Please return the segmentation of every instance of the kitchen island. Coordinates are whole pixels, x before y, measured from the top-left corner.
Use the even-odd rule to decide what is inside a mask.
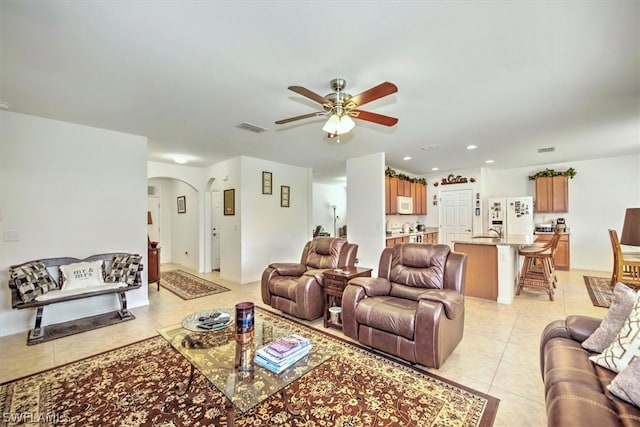
[[[477,237],[454,241],[454,251],[468,254],[464,295],[496,301],[503,304],[511,304],[517,288],[519,278],[520,262],[518,254],[518,249],[523,246],[533,245],[533,235],[510,235],[502,238],[495,237]]]

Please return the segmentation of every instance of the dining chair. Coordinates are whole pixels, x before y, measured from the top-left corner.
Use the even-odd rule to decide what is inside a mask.
[[[611,281],[611,286],[614,286],[618,282],[622,282],[636,288],[640,288],[640,252],[623,252],[618,237],[617,232],[612,229],[608,229],[612,246],[613,254],[613,269]]]

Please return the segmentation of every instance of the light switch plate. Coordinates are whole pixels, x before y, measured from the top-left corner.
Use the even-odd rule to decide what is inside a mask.
[[[20,241],[20,232],[16,230],[7,230],[3,232],[3,241]]]

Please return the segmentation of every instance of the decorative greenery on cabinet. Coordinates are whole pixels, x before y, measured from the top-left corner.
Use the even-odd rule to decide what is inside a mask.
[[[419,178],[411,177],[407,175],[401,173],[397,173],[393,168],[389,167],[387,167],[385,171],[385,176],[394,177],[404,181],[407,181],[413,183],[419,183],[427,186],[427,182],[425,178]]]
[[[533,175],[529,176],[529,180],[534,180],[537,178],[543,177],[566,176],[572,179],[578,172],[573,168],[568,168],[565,172],[553,170],[553,169],[547,168],[541,171],[540,171]]]

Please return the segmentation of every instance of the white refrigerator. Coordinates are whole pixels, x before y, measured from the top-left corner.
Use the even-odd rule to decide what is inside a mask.
[[[495,229],[501,231],[502,236],[511,235],[533,235],[534,230],[533,209],[533,197],[526,196],[520,197],[494,198],[488,199],[488,229]]]

